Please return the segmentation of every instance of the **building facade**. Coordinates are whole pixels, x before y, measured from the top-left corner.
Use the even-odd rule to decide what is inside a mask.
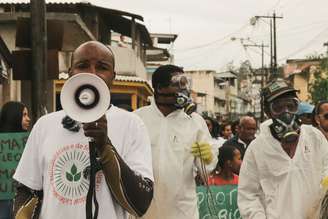
[[[284,77],[288,80],[289,80],[296,90],[299,90],[298,95],[299,99],[302,101],[311,101],[311,96],[309,91],[311,86],[311,83],[313,83],[315,74],[318,74],[320,69],[320,59],[311,60],[307,59],[289,59],[291,60],[287,60],[286,64],[284,67]]]
[[[130,47],[124,48],[113,43],[113,48],[116,59],[116,71],[118,75],[130,77],[129,80],[124,80],[124,87],[120,81],[115,82],[112,88],[113,103],[120,102],[120,94],[131,95],[126,99],[130,100],[129,106],[133,109],[145,103],[144,99],[144,95],[149,96],[153,94],[149,84],[145,87],[135,85],[142,80],[146,80],[147,74],[144,63],[146,62],[146,48],[152,47],[152,41],[146,27],[138,21],[143,21],[143,17],[132,13],[99,7],[86,2],[68,1],[64,3],[48,3],[46,16],[48,24],[48,58],[54,49],[56,54],[52,60],[57,60],[52,64],[55,73],[46,81],[47,93],[47,111],[50,112],[58,109],[59,104],[59,96],[64,76],[60,81],[57,75],[62,74],[67,74],[70,63],[71,54],[77,46],[86,41],[93,40],[97,40],[109,45],[112,45],[112,35],[114,32],[123,35],[129,39],[130,43]],[[30,50],[29,26],[30,10],[29,2],[23,3],[20,1],[11,1],[11,3],[5,2],[0,4],[0,33],[10,52],[15,54]],[[24,70],[22,63],[18,62],[28,63],[25,58],[14,58],[13,63],[14,68],[13,75],[13,81],[10,81],[9,87],[12,91],[10,99],[22,100],[29,108],[31,105],[31,84],[29,78],[31,73],[28,69],[28,65]],[[17,66],[24,71],[17,74]],[[128,94],[130,90],[136,91],[131,94]],[[52,22],[50,26],[48,22]]]

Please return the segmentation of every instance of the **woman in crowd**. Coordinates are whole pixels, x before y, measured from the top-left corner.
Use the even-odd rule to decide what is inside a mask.
[[[30,124],[30,120],[27,108],[25,105],[19,102],[10,101],[10,102],[5,103],[2,107],[0,114],[0,133],[21,132],[26,132],[28,129]],[[13,201],[10,199],[4,199],[0,192],[0,219],[10,219],[14,217],[12,217]],[[1,162],[0,164],[0,169],[1,167]]]
[[[212,118],[207,116],[203,116],[204,119],[206,123],[212,138],[215,139],[217,139],[219,135],[219,124],[216,120]]]
[[[22,103],[20,102],[10,101],[3,105],[0,115],[0,132],[24,132],[28,130],[30,124],[30,120],[28,110],[26,106]]]
[[[217,165],[215,169],[211,174],[208,180],[208,184],[211,185],[237,185],[238,183],[238,176],[242,161],[240,152],[237,148],[233,146],[227,145],[228,146],[224,146],[219,149],[218,161]]]
[[[230,139],[232,136],[232,130],[231,123],[227,122],[226,122],[222,124],[221,127],[221,136],[225,141]]]
[[[210,142],[209,142],[212,148],[212,152],[214,156],[214,158],[217,158],[219,152],[219,148],[222,146],[225,141],[223,138],[219,138],[220,128],[219,124],[216,120],[212,118],[207,116],[203,116],[204,119],[207,125],[207,126],[212,138]],[[215,167],[217,163],[217,159],[212,159],[214,160],[210,164],[206,166],[206,170],[209,172],[211,172]]]

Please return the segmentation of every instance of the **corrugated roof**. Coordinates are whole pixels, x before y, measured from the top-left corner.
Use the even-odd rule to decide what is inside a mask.
[[[161,44],[169,44],[175,41],[178,36],[177,34],[173,34],[157,33],[152,33],[149,35],[153,38],[158,38],[158,43]]]
[[[66,0],[60,1],[62,0],[46,0],[47,5],[84,5],[96,8],[100,10],[108,11],[108,12],[125,16],[132,17],[139,20],[143,21],[143,17],[139,15],[123,11],[119,10],[102,7],[92,3],[92,1],[80,0],[72,0],[70,1]],[[0,0],[0,5],[25,5],[30,4],[30,1],[28,0]]]
[[[220,72],[222,73],[217,73],[215,74],[215,78],[234,78],[238,77],[234,74],[230,72]]]
[[[130,76],[120,75],[116,75],[115,80],[119,81],[132,82],[136,82],[147,83],[148,85],[148,81],[139,77],[135,76]]]
[[[149,91],[152,92],[153,92],[153,89],[148,81],[142,78],[135,76],[130,76],[120,75],[116,75],[115,80],[115,81],[128,82],[134,82],[141,83],[145,85],[146,85],[147,88],[148,86]]]
[[[118,81],[131,82],[135,82],[148,83],[148,81],[139,77],[135,76],[116,75],[115,80]],[[66,72],[61,72],[59,75],[59,79],[68,79],[69,77],[68,73]]]
[[[84,3],[91,4],[91,2],[89,1],[73,0],[69,1],[67,0],[63,1],[59,0],[46,0],[46,3],[59,4],[67,4]],[[3,4],[29,4],[30,2],[30,0],[1,0],[0,3]]]
[[[106,8],[94,5],[89,1],[74,0],[70,1],[48,0],[47,3],[47,12],[66,13],[78,13],[82,11],[88,11],[89,8],[97,10],[101,15],[108,26],[114,31],[130,37],[132,36],[131,29],[132,19],[143,21],[143,16],[115,9]],[[0,0],[0,6],[3,6],[5,8],[5,12],[12,12],[12,10],[16,10],[22,12],[29,12],[29,6],[30,2],[26,0]],[[149,33],[145,25],[138,22],[136,22],[136,27],[140,32],[141,37],[141,41],[148,46],[152,46],[152,41]],[[12,9],[13,6],[16,9]]]
[[[115,81],[128,82],[136,82],[143,83],[147,84],[147,86],[151,87],[148,81],[139,77],[135,76],[116,75],[115,80]],[[59,79],[66,80],[70,77],[69,76],[67,72],[61,72],[59,75]]]

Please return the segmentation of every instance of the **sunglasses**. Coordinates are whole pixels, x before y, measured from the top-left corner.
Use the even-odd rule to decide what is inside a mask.
[[[319,116],[325,118],[323,119],[328,120],[328,113],[322,115],[321,113]]]

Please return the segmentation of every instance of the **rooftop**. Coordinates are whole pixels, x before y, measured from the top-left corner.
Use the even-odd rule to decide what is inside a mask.
[[[47,13],[56,13],[79,14],[83,21],[83,17],[93,13],[90,12],[97,12],[99,15],[110,29],[116,32],[126,36],[132,37],[131,28],[133,20],[138,20],[143,22],[143,16],[119,10],[101,7],[96,5],[94,5],[87,1],[75,1],[77,0],[70,1],[48,0],[47,3]],[[12,14],[14,13],[30,12],[30,1],[24,0],[0,0],[0,6],[3,10],[2,14],[8,13]],[[145,25],[136,21],[136,29],[140,32],[141,38],[141,42],[148,46],[152,46],[152,41],[149,33]]]
[[[47,5],[55,6],[56,5],[75,5],[79,6],[83,5],[93,7],[98,9],[111,11],[113,13],[135,18],[139,20],[143,21],[143,17],[139,15],[123,11],[112,9],[101,7],[93,4],[89,1],[83,0],[68,0],[64,1],[58,0],[46,0]],[[0,6],[16,5],[20,5],[25,6],[30,4],[30,0],[0,0]]]
[[[226,71],[228,72],[220,72],[215,74],[215,78],[237,78],[237,75],[234,73],[230,71]]]
[[[169,44],[174,42],[178,36],[177,34],[172,34],[156,33],[152,33],[150,34],[151,38],[157,38],[158,43],[161,44]]]

